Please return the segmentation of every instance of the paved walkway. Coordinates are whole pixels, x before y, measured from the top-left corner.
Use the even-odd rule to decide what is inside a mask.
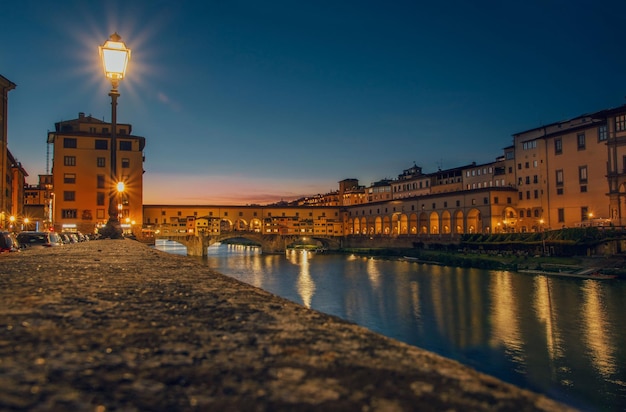
[[[0,256],[0,410],[125,411],[295,411],[410,411],[414,410],[435,411],[560,411],[568,409],[541,396],[517,388],[426,351],[387,338],[350,323],[308,309],[214,272],[194,259],[166,254],[130,240],[104,240]]]

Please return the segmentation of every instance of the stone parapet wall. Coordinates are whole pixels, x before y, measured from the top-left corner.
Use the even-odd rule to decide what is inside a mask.
[[[70,410],[74,411],[143,410],[229,410],[272,411],[312,410],[399,411],[405,410],[560,411],[569,409],[544,397],[513,386],[426,351],[392,340],[340,319],[319,313],[215,272],[195,259],[163,253],[131,240],[102,240],[0,256],[0,410]]]

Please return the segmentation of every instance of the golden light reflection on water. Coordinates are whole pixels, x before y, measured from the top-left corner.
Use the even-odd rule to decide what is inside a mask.
[[[545,276],[536,276],[533,281],[534,292],[533,297],[533,307],[539,321],[544,327],[543,333],[546,341],[548,356],[552,362],[563,357],[562,349],[562,339],[559,331],[557,327],[558,323],[556,320],[558,309],[556,306],[556,301],[552,299],[551,292],[551,280]]]
[[[289,249],[286,253],[287,260],[293,264],[298,266],[299,270],[297,282],[297,291],[302,300],[304,306],[311,309],[311,301],[316,289],[315,283],[310,274],[310,263],[309,261],[312,256],[313,252],[304,250]]]
[[[609,325],[606,317],[604,301],[601,285],[596,281],[587,280],[582,288],[583,296],[583,303],[581,309],[581,315],[583,330],[583,336],[590,353],[590,357],[593,367],[605,378],[609,378],[616,373],[615,365],[616,363],[614,354],[616,349],[608,334]]]
[[[419,283],[415,281],[411,281],[409,284],[411,302],[411,306],[414,318],[418,321],[418,325],[421,330],[424,323],[420,321],[422,317],[421,308],[419,294],[420,288]]]
[[[376,260],[370,257],[367,261],[367,275],[370,282],[374,290],[379,289],[380,283],[380,278],[381,274],[376,264]]]
[[[494,272],[491,278],[490,292],[492,301],[490,319],[493,326],[491,338],[489,340],[491,346],[496,347],[501,345],[505,347],[507,354],[519,365],[524,365],[523,341],[520,329],[517,296],[517,292],[512,283],[512,275],[507,272]]]

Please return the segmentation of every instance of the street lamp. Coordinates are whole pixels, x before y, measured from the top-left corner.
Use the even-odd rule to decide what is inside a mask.
[[[121,37],[115,32],[99,49],[103,65],[105,76],[111,81],[112,87],[110,92],[112,113],[111,118],[111,127],[110,170],[111,186],[109,196],[109,219],[106,225],[101,231],[102,236],[114,239],[118,239],[123,237],[123,232],[119,221],[116,198],[118,181],[116,152],[117,146],[116,140],[117,114],[117,99],[120,94],[117,89],[120,81],[124,78],[131,52],[121,40]]]

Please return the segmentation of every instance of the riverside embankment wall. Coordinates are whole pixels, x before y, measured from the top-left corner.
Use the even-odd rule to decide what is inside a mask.
[[[151,411],[221,410],[256,411],[304,410],[397,411],[410,410],[559,411],[568,409],[544,397],[525,391],[426,351],[384,337],[356,325],[316,312],[215,272],[195,259],[166,254],[130,240],[104,240],[0,256],[0,410]]]

